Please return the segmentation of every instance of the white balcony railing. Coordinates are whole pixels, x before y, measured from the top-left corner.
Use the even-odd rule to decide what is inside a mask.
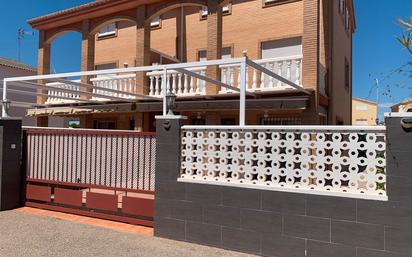
[[[67,102],[66,100],[77,102],[100,101],[110,102],[144,100],[162,102],[162,114],[167,116],[167,105],[165,99],[158,96],[168,89],[174,91],[179,95],[195,92],[199,94],[204,94],[206,85],[202,80],[219,86],[237,92],[235,97],[239,97],[239,125],[244,127],[246,114],[246,94],[256,94],[249,91],[276,90],[283,90],[290,87],[293,91],[305,94],[311,93],[304,89],[301,84],[301,56],[294,57],[262,60],[255,62],[245,57],[229,58],[196,62],[155,65],[102,70],[86,71],[30,76],[3,78],[3,101],[7,101],[7,87],[18,81],[26,87],[48,91],[48,95],[37,91],[30,94],[43,97],[50,97],[44,102],[48,104],[53,103],[57,104]],[[135,74],[144,72],[150,79],[150,89],[147,96],[135,91],[144,85],[137,84]],[[207,76],[206,67],[217,67],[223,70],[222,80],[229,80],[231,85],[218,81],[214,81],[213,77]],[[99,76],[90,83],[80,83],[72,80],[86,77],[92,77]],[[50,84],[34,83],[28,81],[45,81],[60,82],[53,85]],[[7,116],[7,108],[3,108],[2,115]],[[20,90],[11,89],[15,92],[28,93]],[[222,90],[221,94],[231,92]],[[164,75],[159,75],[158,71],[162,71]],[[192,77],[199,78],[196,82]],[[235,81],[235,77],[242,78]]]
[[[166,80],[167,84],[166,86],[167,90],[179,96],[202,95],[206,94],[205,81],[188,75],[180,73],[174,70],[170,70],[167,72],[167,76]],[[153,71],[153,72],[146,73],[150,80],[150,87],[149,96],[163,96],[163,86],[162,82],[163,78],[163,71]],[[206,75],[206,67],[195,68],[187,69],[200,75]]]
[[[136,82],[136,74],[123,74],[121,75],[110,75],[100,76],[95,78],[91,78],[90,80],[93,86],[99,87],[100,89],[93,88],[92,91],[93,94],[97,94],[100,96],[93,96],[90,100],[97,101],[106,101],[110,99],[104,97],[105,95],[110,96],[118,97],[126,99],[133,99],[133,96],[124,93],[129,92],[134,93]],[[62,92],[58,91],[48,90],[48,98],[45,104],[60,104],[75,103],[80,99],[80,95],[73,92]],[[50,83],[46,83],[46,86],[50,86],[60,88],[71,90],[80,91],[80,86],[75,85],[66,83],[58,82],[52,82]],[[119,93],[107,91],[103,89],[117,90]],[[74,82],[80,82],[80,80],[71,80]],[[69,99],[63,99],[63,97],[67,98]]]
[[[136,74],[123,74],[121,75],[109,75],[101,76],[94,78],[90,79],[90,80],[94,86],[102,88],[103,89],[93,89],[93,93],[101,95],[105,95],[124,98],[127,99],[133,99],[134,97],[130,95],[119,93],[112,92],[103,90],[104,89],[108,89],[115,90],[123,92],[135,93],[136,81]],[[102,100],[108,100],[103,97],[92,97],[92,99],[97,101]]]
[[[301,70],[302,56],[290,56],[292,57],[278,58],[272,58],[255,60],[256,63],[281,76],[293,82],[298,85],[302,85],[301,76]],[[254,69],[251,72],[249,67],[247,67],[247,79],[249,91],[276,91],[280,90],[293,89],[293,88],[280,81]],[[240,65],[223,65],[221,66],[222,82],[237,88],[240,86]],[[234,91],[223,88],[220,93],[234,92]]]
[[[75,92],[67,92],[48,90],[48,96],[46,101],[45,104],[62,104],[73,103],[77,102],[77,99],[80,99],[80,94],[76,94]],[[44,85],[59,88],[77,91],[81,90],[80,89],[80,87],[75,85],[62,83],[60,82],[50,82],[52,83],[47,83]],[[75,82],[80,82],[80,80],[72,80]],[[68,99],[63,99],[66,98]]]
[[[302,60],[302,56],[290,56],[292,57],[263,59],[255,61],[258,64],[295,83],[298,85],[302,85],[301,76],[302,71],[301,66]],[[205,81],[170,69],[167,74],[167,90],[177,95],[180,96],[205,95]],[[247,84],[250,91],[273,91],[289,89],[293,89],[293,88],[280,81],[277,80],[254,69],[247,72]],[[220,65],[221,73],[221,82],[229,85],[238,88],[240,84],[240,65]],[[162,84],[163,74],[162,70],[146,73],[150,80],[150,96],[163,96],[163,91]],[[206,67],[197,67],[189,70],[201,75],[206,75]],[[220,93],[230,93],[235,91],[222,88]]]
[[[136,73],[110,74],[103,73],[97,77],[90,79],[92,85],[90,101],[104,101],[116,99],[134,99],[136,91]],[[185,96],[206,95],[206,84],[205,80],[194,77],[189,74],[179,72],[173,69],[167,69],[166,86],[167,90],[179,96]],[[263,59],[254,62],[277,74],[299,86],[302,86],[302,70],[301,66],[302,60],[302,56],[292,56],[288,57]],[[295,88],[269,75],[255,69],[251,66],[247,66],[246,71],[246,84],[248,91],[260,92],[265,91],[279,91]],[[81,94],[76,94],[76,92],[68,92],[67,90],[80,91],[80,85],[58,82],[52,82],[45,85],[59,88],[66,89],[66,92],[61,92],[57,90],[48,90],[48,98],[45,104],[61,104],[79,102]],[[235,62],[220,60],[224,63],[231,63],[229,64],[220,64],[221,74],[221,82],[235,88],[240,88],[240,62]],[[164,73],[154,65],[153,70],[146,73],[150,81],[149,96],[155,97],[159,97],[163,96],[163,79]],[[201,64],[197,66],[189,65],[186,69],[199,75],[206,76],[206,67]],[[234,90],[221,87],[220,94],[226,94],[237,92]],[[74,82],[79,82],[79,80],[71,80]]]
[[[186,182],[201,183],[253,188],[311,194],[318,194],[347,197],[381,200],[387,200],[386,189],[386,139],[384,127],[328,126],[281,126],[234,127],[210,126],[184,126],[182,130],[181,149],[181,172],[179,180]]]

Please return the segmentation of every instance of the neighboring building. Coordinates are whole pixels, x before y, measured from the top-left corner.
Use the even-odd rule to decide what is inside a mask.
[[[246,120],[247,125],[324,124],[351,124],[352,66],[352,35],[355,30],[354,8],[352,0],[329,1],[325,0],[235,0],[231,1],[205,0],[154,0],[150,1],[134,0],[101,0],[33,19],[28,21],[33,28],[39,30],[39,74],[50,74],[50,48],[53,40],[63,33],[70,31],[82,32],[82,70],[107,69],[128,66],[145,66],[157,63],[189,62],[242,56],[244,49],[250,59],[292,80],[309,91],[311,95],[306,95],[296,90],[282,89],[277,82],[257,77],[249,72],[249,86],[258,96],[259,103],[247,109]],[[80,118],[81,127],[153,130],[154,116],[161,113],[161,105],[156,105],[148,111],[135,111],[144,109],[138,100],[130,100],[130,104],[112,103],[102,106],[96,111],[94,106],[81,105],[71,109],[70,103],[58,99],[39,97],[37,102],[49,105],[46,111],[32,110],[32,114],[38,116],[39,125],[47,126],[49,116],[56,115]],[[179,101],[191,99],[197,103],[196,110],[189,105],[178,110],[180,114],[188,116],[190,124],[238,124],[238,95],[228,94],[217,86],[193,92],[177,92]],[[158,80],[157,74],[126,75],[135,92],[156,96],[153,83]],[[215,80],[230,80],[231,85],[236,87],[237,67],[230,69],[221,68],[221,72],[203,71]],[[98,85],[105,83],[119,84],[125,77],[115,75],[110,77],[81,78],[82,82]],[[233,107],[221,108],[220,101],[230,102]],[[265,89],[254,88],[255,84],[261,85]],[[211,99],[217,104],[210,104]]]
[[[352,100],[352,124],[355,125],[367,125],[371,126],[376,125],[377,113],[377,106],[376,102],[369,101],[364,99],[353,97]]]
[[[36,95],[22,94],[17,91],[9,91],[8,94],[8,98],[12,103],[9,111],[9,115],[13,117],[18,117],[22,118],[22,124],[25,126],[32,126],[36,125],[36,119],[33,117],[26,117],[26,111],[30,106],[36,104]],[[4,58],[0,58],[0,81],[7,77],[31,76],[37,74],[37,69],[28,65],[22,63],[11,59]],[[15,85],[11,88],[15,90],[28,91],[27,87],[19,87]],[[30,90],[34,93],[36,90]]]
[[[407,99],[399,103],[392,106],[391,107],[391,111],[394,112],[412,112],[412,99]]]
[[[36,89],[31,89],[27,87],[20,83],[8,83],[7,97],[11,102],[11,106],[8,115],[14,117],[22,118],[22,126],[36,126],[36,117],[27,115],[27,110],[38,104],[37,103],[36,94],[35,96]],[[0,57],[0,78],[1,82],[4,78],[12,77],[29,76],[37,75],[37,69],[33,67],[15,60]],[[49,127],[68,127],[67,118],[55,116],[49,118]]]

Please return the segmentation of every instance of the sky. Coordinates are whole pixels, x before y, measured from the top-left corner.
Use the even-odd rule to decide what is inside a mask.
[[[387,107],[406,98],[412,98],[412,78],[392,72],[402,67],[407,61],[412,61],[412,55],[408,54],[396,39],[402,34],[403,28],[396,22],[400,17],[407,21],[412,15],[412,0],[354,0],[355,4],[355,12],[357,27],[354,37],[353,44],[353,96],[364,98],[374,101],[377,99],[377,95],[375,83],[375,79],[379,79],[379,92],[380,114],[390,111]],[[412,69],[411,65],[408,69]]]
[[[402,27],[396,22],[400,18],[407,19],[412,16],[412,0],[354,0],[357,29],[354,35],[353,46],[353,96],[364,98],[374,101],[378,98],[374,79],[379,79],[379,93],[380,113],[387,112],[389,106],[406,98],[412,97],[412,79],[392,72],[412,60],[412,56],[405,51],[396,39],[402,32]],[[19,0],[15,1],[3,1],[2,6],[2,15],[0,15],[0,22],[2,29],[2,34],[0,38],[0,57],[17,59],[18,49],[17,31],[20,27],[27,31],[32,31],[26,20],[35,17],[89,2],[90,0]],[[78,71],[80,67],[80,34],[73,32],[59,37],[52,43],[52,72]],[[37,66],[37,56],[38,36],[36,31],[34,36],[26,35],[21,42],[21,61],[34,66]]]

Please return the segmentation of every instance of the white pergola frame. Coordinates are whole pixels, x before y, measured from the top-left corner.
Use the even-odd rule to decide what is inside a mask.
[[[304,88],[289,80],[250,60],[246,57],[235,58],[174,64],[145,66],[114,69],[90,71],[74,72],[55,74],[29,76],[5,78],[3,81],[2,111],[2,117],[8,117],[7,110],[5,104],[8,100],[7,95],[7,91],[18,93],[26,92],[23,91],[8,89],[8,84],[15,82],[22,84],[26,87],[37,89],[51,90],[61,92],[67,92],[90,96],[103,97],[111,100],[124,101],[130,101],[130,99],[112,96],[103,95],[91,92],[80,91],[55,87],[48,85],[43,85],[29,81],[49,80],[83,87],[97,89],[103,91],[128,95],[138,97],[142,99],[163,101],[163,115],[167,115],[166,95],[168,89],[166,79],[162,81],[163,95],[163,99],[158,98],[145,95],[118,90],[100,87],[84,83],[67,80],[67,78],[74,77],[92,76],[99,75],[107,75],[119,73],[152,72],[150,71],[162,71],[165,79],[169,70],[178,71],[216,85],[239,92],[239,126],[245,126],[245,121],[246,95],[254,95],[254,93],[247,91],[247,66],[249,66],[302,92],[309,94]],[[221,65],[240,65],[240,83],[239,88],[233,87],[222,82],[203,75],[197,74],[190,70],[194,68],[212,66],[219,66]],[[45,93],[33,92],[29,94],[40,96],[45,96]],[[59,99],[64,97],[55,97]],[[79,101],[79,99],[74,100]]]

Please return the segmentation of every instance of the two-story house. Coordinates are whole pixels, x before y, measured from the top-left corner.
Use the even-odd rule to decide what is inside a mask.
[[[378,111],[378,106],[376,102],[373,102],[365,99],[354,97],[353,96],[352,103],[352,124],[355,125],[363,125],[372,126],[377,125]]]
[[[251,69],[247,71],[248,90],[258,96],[247,100],[246,125],[351,124],[352,66],[352,35],[355,30],[354,8],[352,0],[139,0],[100,0],[29,20],[29,24],[39,32],[38,74],[50,74],[50,50],[54,39],[67,32],[75,31],[82,34],[81,70],[85,71],[171,63],[180,63],[238,57],[246,54],[248,58],[299,85],[309,93],[305,94]],[[154,116],[160,114],[162,108],[160,103],[149,104],[132,98],[125,102],[102,101],[100,106],[53,98],[53,94],[49,92],[49,97],[38,96],[38,104],[44,105],[44,110],[30,110],[31,115],[36,115],[40,126],[48,126],[48,117],[55,115],[79,118],[82,128],[113,128],[120,129],[153,130]],[[174,111],[187,116],[190,124],[216,124],[229,125],[238,123],[239,99],[234,92],[218,86],[207,86],[203,80],[181,84],[184,75],[172,72],[169,79],[178,81],[172,90],[177,96],[178,109]],[[127,74],[81,78],[81,82],[103,87],[121,88],[155,97],[161,97],[162,92],[158,88],[161,72]],[[216,69],[200,68],[199,73],[237,87],[239,83],[239,68],[235,66],[223,66]],[[44,81],[59,86],[57,82]]]

